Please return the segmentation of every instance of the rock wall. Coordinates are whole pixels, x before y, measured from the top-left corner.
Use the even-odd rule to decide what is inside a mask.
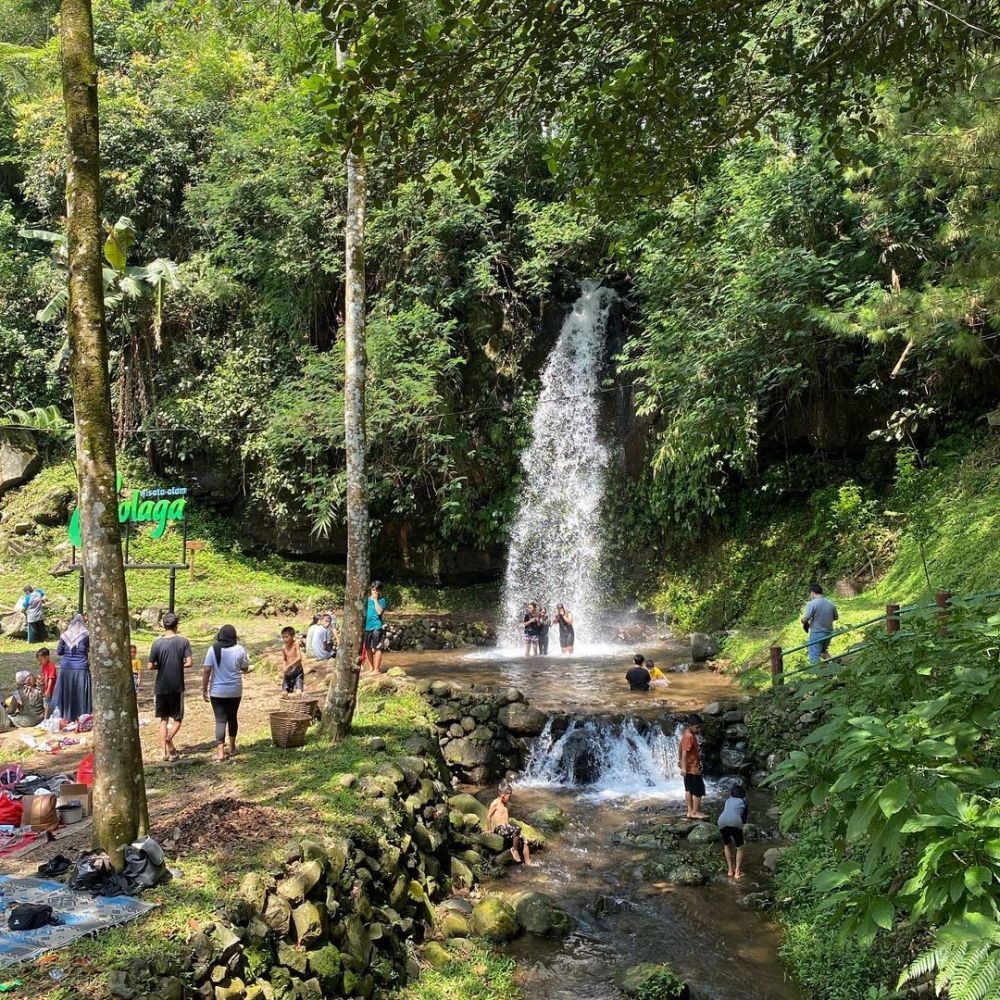
[[[463,690],[450,683],[423,681],[417,687],[430,704],[430,714],[442,754],[453,775],[461,782],[484,785],[509,776],[523,766],[528,751],[523,739],[541,734],[547,720],[546,715],[528,705],[522,693],[515,688]]]
[[[496,631],[492,624],[481,621],[476,622],[460,621],[455,619],[426,616],[417,618],[395,618],[386,623],[386,634],[391,650],[451,649],[466,646],[490,646],[496,643]]]
[[[243,1000],[288,1000],[292,998],[367,997],[395,987],[418,974],[421,960],[433,964],[445,950],[430,937],[463,938],[474,932],[490,937],[492,930],[485,918],[492,903],[474,909],[464,893],[484,874],[512,862],[499,837],[483,830],[486,808],[473,795],[451,793],[451,774],[439,751],[435,734],[417,732],[406,742],[406,755],[390,756],[379,737],[369,741],[375,763],[368,775],[342,775],[340,785],[356,788],[364,804],[362,814],[335,836],[294,841],[286,847],[284,863],[274,871],[246,874],[234,901],[190,935],[188,956],[176,961],[157,955],[133,960],[127,969],[111,973],[110,992],[123,1000]],[[536,850],[545,846],[545,835],[518,819],[528,843]],[[436,911],[435,904],[456,891],[461,894]]]

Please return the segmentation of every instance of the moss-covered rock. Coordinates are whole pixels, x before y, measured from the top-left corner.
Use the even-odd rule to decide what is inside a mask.
[[[515,895],[510,901],[518,921],[526,932],[538,937],[551,938],[565,937],[576,929],[576,921],[549,896],[535,891],[524,891]]]
[[[486,896],[475,906],[470,919],[470,927],[474,935],[496,942],[509,941],[518,935],[520,928],[513,907],[498,897]]]
[[[690,990],[686,983],[666,964],[643,963],[627,970],[622,979],[622,988],[626,995],[641,1000],[690,1000]]]

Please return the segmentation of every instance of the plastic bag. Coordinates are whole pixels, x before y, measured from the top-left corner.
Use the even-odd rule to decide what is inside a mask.
[[[8,825],[16,828],[20,827],[22,822],[23,808],[21,802],[13,797],[9,790],[0,791],[0,825]]]
[[[82,759],[79,765],[76,777],[77,783],[84,784],[92,788],[94,781],[94,754],[92,751]]]

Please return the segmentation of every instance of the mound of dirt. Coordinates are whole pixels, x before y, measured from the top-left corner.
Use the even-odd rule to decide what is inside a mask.
[[[223,854],[246,850],[248,844],[266,841],[279,841],[287,837],[290,817],[287,812],[232,797],[223,797],[190,808],[182,813],[171,826],[161,831],[158,838],[168,852],[180,857],[206,851]]]

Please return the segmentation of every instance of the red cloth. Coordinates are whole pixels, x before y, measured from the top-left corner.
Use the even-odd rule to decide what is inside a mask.
[[[76,779],[78,784],[85,784],[89,787],[92,787],[94,782],[94,754],[92,751],[82,759],[78,768]]]
[[[20,800],[14,798],[10,791],[6,791],[0,792],[0,825],[10,825],[16,828],[21,826],[23,812],[23,808]]]

